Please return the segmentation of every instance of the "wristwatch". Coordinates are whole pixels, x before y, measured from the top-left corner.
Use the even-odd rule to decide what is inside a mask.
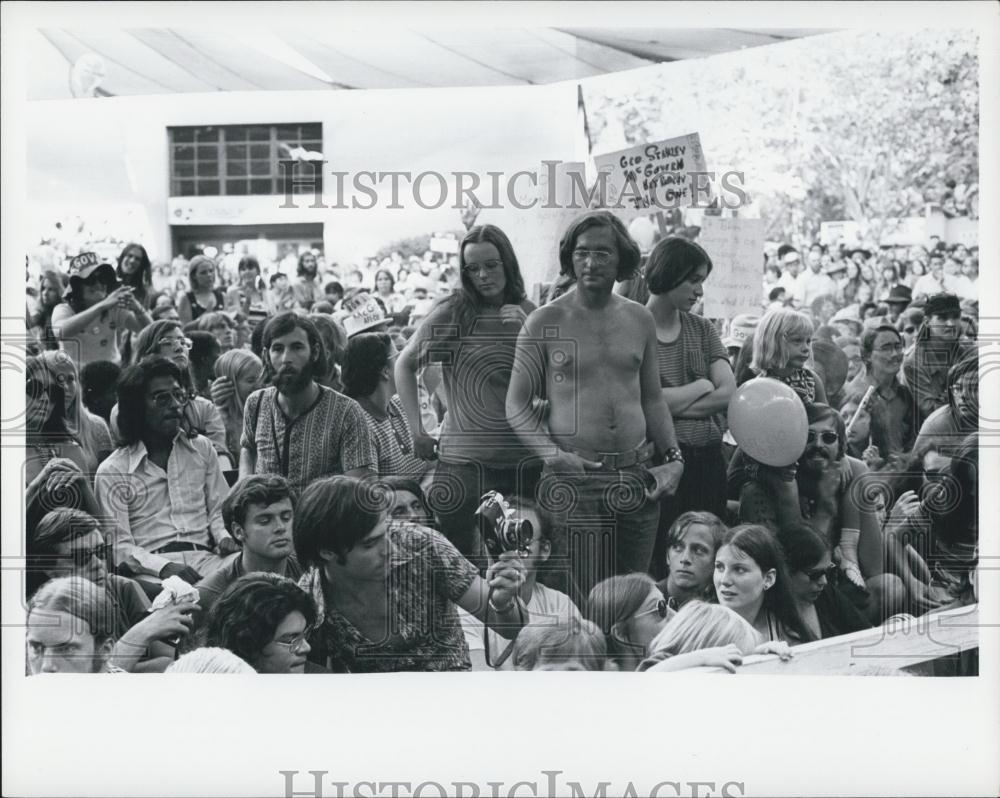
[[[685,459],[680,449],[676,447],[671,447],[665,450],[663,460],[663,464],[678,462],[685,465]]]

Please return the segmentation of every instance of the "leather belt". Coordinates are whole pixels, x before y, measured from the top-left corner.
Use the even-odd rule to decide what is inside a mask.
[[[214,553],[214,551],[211,547],[201,544],[190,542],[183,542],[177,541],[168,544],[160,548],[153,552],[154,554],[173,553],[185,551],[204,551]]]
[[[607,469],[621,469],[648,462],[655,456],[655,445],[651,442],[646,442],[635,449],[623,452],[602,452],[561,445],[560,448],[588,460],[601,463]]]

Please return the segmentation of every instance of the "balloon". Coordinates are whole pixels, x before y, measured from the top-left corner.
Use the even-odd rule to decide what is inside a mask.
[[[649,252],[654,246],[656,229],[648,217],[641,216],[635,218],[628,226],[629,233],[639,246],[641,251],[645,253]]]
[[[728,421],[733,437],[746,455],[768,466],[785,467],[795,463],[802,454],[806,445],[808,423],[804,405],[792,388],[775,379],[759,377],[740,385],[731,398],[728,409]]]

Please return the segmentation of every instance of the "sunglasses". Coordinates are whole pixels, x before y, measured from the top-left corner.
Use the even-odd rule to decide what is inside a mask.
[[[832,564],[826,568],[809,570],[804,572],[810,582],[819,582],[824,577],[831,581],[837,570],[836,564]]]
[[[93,557],[102,561],[106,560],[110,549],[110,544],[102,543],[91,549],[74,549],[67,555],[73,562],[75,566],[82,567],[88,565]]]
[[[807,443],[809,444],[813,443],[817,440],[817,436],[825,445],[831,445],[838,442],[839,438],[836,432],[827,430],[817,434],[814,430],[809,430],[807,434]]]
[[[660,599],[655,606],[655,607],[636,614],[634,617],[638,618],[655,612],[662,619],[667,618],[668,606],[666,599]]]

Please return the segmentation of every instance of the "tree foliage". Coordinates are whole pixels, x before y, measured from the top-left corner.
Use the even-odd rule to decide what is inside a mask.
[[[815,237],[822,221],[852,219],[869,224],[870,235],[877,240],[888,218],[922,215],[925,203],[940,200],[957,185],[963,190],[978,183],[979,115],[978,40],[974,30],[924,30],[891,32],[872,31],[836,33],[697,60],[684,61],[590,81],[585,86],[588,115],[597,153],[695,131],[699,132],[710,171],[743,171],[747,190],[769,224],[770,237]]]

